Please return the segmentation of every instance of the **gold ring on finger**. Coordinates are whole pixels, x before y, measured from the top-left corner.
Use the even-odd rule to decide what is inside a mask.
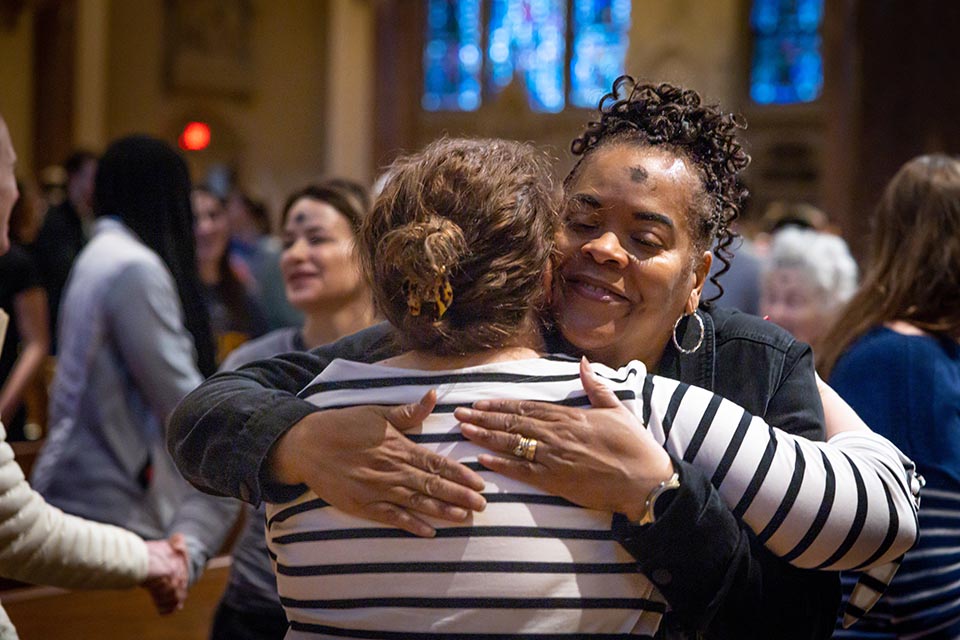
[[[521,436],[517,444],[512,451],[513,455],[527,460],[532,462],[535,458],[538,442],[535,438]]]

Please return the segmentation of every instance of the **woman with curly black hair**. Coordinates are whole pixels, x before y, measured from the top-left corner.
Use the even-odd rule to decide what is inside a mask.
[[[643,84],[623,75],[600,102],[600,114],[572,144],[572,153],[581,157],[564,182],[566,202],[552,312],[564,350],[610,364],[637,357],[656,373],[712,390],[788,432],[823,441],[826,427],[810,348],[770,322],[700,301],[713,257],[725,263],[713,279],[727,271],[734,234],[731,227],[747,194],[739,175],[751,160],[735,136],[746,125],[736,116],[702,103],[697,92],[668,84]],[[840,603],[837,574],[793,569],[761,550],[758,537],[733,529],[725,513],[705,510],[710,498],[693,499],[699,478],[686,460],[674,464],[680,475],[680,488],[661,494],[655,515],[662,526],[639,527],[630,535],[658,552],[637,560],[641,571],[657,583],[674,610],[672,637],[685,637],[692,622],[710,637],[754,637],[803,638],[828,637]],[[561,495],[571,487],[604,486],[598,477],[624,466],[616,448],[604,442],[597,412],[502,401],[470,420],[490,431],[485,433],[489,448],[503,452],[518,435],[549,441],[556,455],[534,467],[503,464],[493,468]],[[698,589],[712,589],[708,567],[724,563],[730,575],[752,576],[735,588],[697,597]],[[733,553],[739,544],[754,548],[753,553]],[[788,558],[802,551],[803,541]],[[577,469],[589,469],[589,478]]]
[[[703,106],[697,93],[669,85],[644,85],[624,76],[601,103],[601,115],[572,146],[581,158],[565,182],[565,203],[551,307],[555,330],[547,350],[581,354],[613,366],[640,359],[648,370],[717,392],[788,432],[822,441],[826,429],[810,349],[770,323],[733,311],[714,309],[699,299],[717,245],[719,258],[726,263],[732,223],[745,194],[738,175],[750,160],[734,136],[743,123],[715,107]],[[435,532],[423,515],[453,520],[454,508],[476,509],[475,471],[416,447],[395,428],[420,422],[423,407],[341,409],[321,412],[293,396],[335,357],[371,361],[389,357],[396,348],[387,329],[380,327],[300,356],[289,355],[209,381],[183,403],[172,420],[170,445],[184,475],[199,487],[253,501],[290,499],[288,482],[302,481],[339,508],[425,536]],[[830,636],[839,604],[837,574],[796,569],[762,549],[796,498],[804,474],[793,478],[767,532],[749,534],[710,483],[712,479],[693,465],[693,456],[672,460],[674,473],[641,500],[648,507],[639,523],[616,520],[612,534],[627,548],[644,549],[636,568],[654,582],[670,606],[657,638],[820,638]],[[628,445],[602,426],[616,414],[607,409],[585,410],[533,402],[494,401],[458,417],[472,440],[506,457],[484,457],[485,466],[591,509],[624,487],[631,470]],[[255,444],[229,469],[223,469],[210,454],[239,438]],[[819,516],[799,533],[785,555],[792,561],[809,549],[824,523]],[[541,443],[535,462],[517,459],[518,435]],[[837,558],[854,546],[864,523],[858,519],[838,543]],[[296,456],[285,456],[284,435],[297,432]],[[241,434],[224,432],[224,424],[242,425]]]

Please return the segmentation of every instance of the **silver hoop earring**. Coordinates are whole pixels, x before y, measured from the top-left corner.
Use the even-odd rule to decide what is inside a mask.
[[[674,346],[680,353],[688,355],[697,352],[702,345],[705,335],[705,326],[703,321],[696,309],[692,315],[697,321],[699,325],[700,333],[697,343],[692,349],[686,349],[681,346],[680,342],[677,338],[677,328],[680,321],[686,316],[682,316],[678,318],[674,325],[672,336],[672,341]]]

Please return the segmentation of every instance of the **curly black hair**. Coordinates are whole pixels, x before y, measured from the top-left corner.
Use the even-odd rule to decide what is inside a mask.
[[[736,138],[737,130],[747,128],[742,117],[722,111],[718,105],[703,105],[700,96],[696,91],[664,83],[655,85],[640,83],[628,74],[615,79],[611,91],[602,97],[599,104],[600,120],[589,122],[584,132],[571,143],[571,152],[580,158],[563,183],[566,188],[575,180],[585,159],[598,148],[618,142],[637,143],[645,146],[660,147],[691,160],[700,176],[704,189],[703,197],[697,199],[695,214],[699,217],[691,227],[698,250],[706,250],[715,240],[714,253],[724,266],[710,278],[720,291],[712,300],[722,295],[723,289],[717,279],[729,269],[733,253],[728,249],[738,235],[731,228],[748,193],[738,175],[749,165],[750,157]]]

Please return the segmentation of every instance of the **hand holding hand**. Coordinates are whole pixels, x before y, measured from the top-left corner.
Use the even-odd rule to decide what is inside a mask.
[[[159,613],[165,615],[182,608],[186,598],[189,575],[187,549],[184,537],[180,534],[175,534],[168,539],[146,542],[149,558],[148,575],[145,581],[141,584],[150,594]]]
[[[477,402],[472,409],[457,408],[454,415],[460,421],[463,435],[479,445],[503,455],[484,454],[478,457],[481,464],[508,477],[525,482],[587,508],[623,513],[633,520],[640,518],[648,492],[673,474],[673,464],[666,452],[653,438],[632,412],[624,406],[612,391],[597,379],[584,357],[580,369],[581,380],[593,407],[587,410],[562,406],[544,402],[509,400],[486,400]],[[537,439],[537,448],[532,462],[512,454],[521,436]]]
[[[431,537],[436,530],[420,516],[429,516],[456,522],[464,521],[471,511],[482,511],[487,503],[480,493],[484,485],[482,477],[465,466],[411,442],[401,431],[418,426],[432,411],[436,403],[436,393],[430,390],[419,402],[391,408],[368,406],[323,411],[309,415],[296,424],[274,445],[269,458],[274,476],[278,481],[289,484],[304,483],[324,500],[345,512],[397,527],[419,536]]]

